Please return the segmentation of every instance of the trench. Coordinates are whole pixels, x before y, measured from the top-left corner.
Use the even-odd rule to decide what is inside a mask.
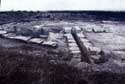
[[[81,62],[84,62],[91,63],[90,58],[90,54],[87,49],[81,41],[79,37],[77,36],[76,31],[72,29],[71,33],[77,44],[80,50],[81,54]]]

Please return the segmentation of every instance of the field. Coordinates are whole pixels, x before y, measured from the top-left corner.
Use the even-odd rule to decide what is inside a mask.
[[[102,18],[103,14],[102,12],[101,16],[97,18],[91,14],[91,13],[87,15],[83,13],[78,13],[78,15],[74,13],[73,14],[67,13],[58,13],[56,17],[56,13],[43,13],[13,12],[8,12],[10,15],[7,14],[3,12],[0,18],[4,17],[15,18],[10,16],[17,13],[16,18],[11,20],[1,19],[0,32],[0,84],[124,84],[125,82],[125,26],[124,21],[113,21],[118,19],[118,17],[110,18],[108,21],[107,18]],[[90,62],[86,61],[85,56],[87,56]],[[108,17],[112,16],[108,13],[105,14],[109,14]],[[114,15],[118,15],[115,12]],[[83,16],[84,18],[79,19]],[[63,17],[65,17],[63,21]],[[20,14],[20,16],[17,15]],[[18,21],[17,19],[18,16]]]

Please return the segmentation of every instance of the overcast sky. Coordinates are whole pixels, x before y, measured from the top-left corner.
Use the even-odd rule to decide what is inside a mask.
[[[124,11],[125,9],[125,0],[0,0],[2,1],[0,10],[43,10],[41,11],[50,10],[119,10],[117,11],[121,10]]]

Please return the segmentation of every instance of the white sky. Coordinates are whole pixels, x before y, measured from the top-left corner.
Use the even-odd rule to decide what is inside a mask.
[[[125,0],[0,0],[2,1],[0,10],[43,10],[41,11],[50,10],[120,10],[125,11]]]

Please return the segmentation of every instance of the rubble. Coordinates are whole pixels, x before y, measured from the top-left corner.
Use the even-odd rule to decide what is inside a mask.
[[[48,37],[48,35],[39,35],[39,37],[43,39],[47,39]]]
[[[0,30],[0,31],[0,35],[8,33],[6,32],[8,31]]]
[[[7,33],[2,35],[6,38],[11,38],[16,36],[16,34],[11,33]]]
[[[68,46],[70,47],[74,46],[72,47],[78,47],[78,44],[77,46],[76,42],[72,43],[68,43]]]
[[[84,39],[85,37],[86,36],[82,33],[77,33],[77,36]]]
[[[74,46],[76,47],[72,46],[68,48],[70,49],[68,50],[73,51],[80,51],[78,47]]]
[[[65,27],[63,28],[65,33],[71,33],[72,27]]]
[[[57,46],[57,42],[49,41],[44,41],[42,44],[42,45],[47,46],[56,47]]]
[[[103,23],[85,22],[68,22],[64,21],[56,22],[46,21],[42,21],[37,24],[35,22],[25,23],[19,23],[21,24],[15,23],[4,24],[0,30],[0,34],[6,38],[20,40],[28,42],[30,42],[43,45],[46,46],[56,47],[64,45],[63,44],[64,41],[66,45],[65,47],[67,48],[63,49],[62,50],[63,50],[67,49],[71,55],[72,55],[73,59],[81,59],[81,51],[79,46],[78,45],[78,41],[77,43],[73,36],[72,34],[72,30],[75,30],[75,32],[77,35],[80,41],[84,46],[87,50],[86,53],[89,53],[90,57],[90,59],[99,60],[101,56],[100,52],[104,51],[104,54],[106,50],[110,52],[111,51],[113,51],[114,54],[118,56],[116,57],[120,59],[124,58],[125,53],[124,52],[124,31],[124,25],[121,25],[120,27],[116,25]],[[122,27],[122,31],[120,30]],[[61,50],[62,47],[59,49]],[[82,60],[78,61],[80,62]],[[115,29],[113,28],[116,27]],[[60,45],[59,43],[60,41]]]
[[[81,27],[77,26],[73,26],[73,30],[74,28],[76,32],[79,33],[81,32]]]
[[[32,37],[22,36],[21,35],[19,36],[10,37],[8,38],[19,40],[27,41]]]
[[[84,38],[81,38],[82,43],[83,42],[87,42],[85,43],[89,42],[89,40]]]
[[[29,40],[29,42],[38,43],[39,44],[43,42],[44,40],[40,38],[33,38]]]
[[[89,49],[92,55],[98,55],[101,51],[101,49],[97,47],[89,47]]]
[[[72,35],[73,34],[64,34],[64,35],[67,39],[68,40],[74,40],[74,39]]]
[[[68,43],[75,43],[75,40],[73,39],[68,39]]]

